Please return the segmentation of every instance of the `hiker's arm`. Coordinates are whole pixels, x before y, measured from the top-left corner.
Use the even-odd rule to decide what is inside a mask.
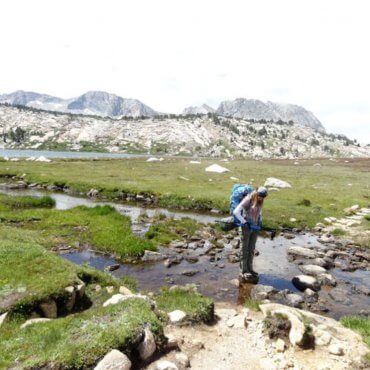
[[[244,208],[242,204],[244,202],[241,202],[235,209],[233,212],[233,214],[240,222],[243,225],[247,222],[245,218],[242,215],[243,208]]]

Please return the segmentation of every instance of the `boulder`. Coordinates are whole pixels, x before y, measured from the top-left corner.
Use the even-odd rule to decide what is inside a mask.
[[[265,285],[257,285],[253,287],[250,294],[251,298],[257,300],[261,300],[268,299],[272,294],[276,292],[275,288],[271,287],[273,286]]]
[[[6,312],[0,315],[0,326],[3,324],[8,314],[8,312]]]
[[[119,293],[123,295],[131,295],[133,294],[131,290],[124,286],[120,286],[119,289]]]
[[[315,345],[320,346],[325,346],[329,345],[332,339],[332,337],[327,331],[321,330],[314,330],[315,341]]]
[[[49,301],[41,303],[39,306],[39,307],[43,314],[46,318],[56,318],[57,316],[57,306],[55,301],[53,300],[49,300]]]
[[[271,178],[267,178],[264,184],[265,187],[284,188],[291,188],[291,185],[288,183],[282,180],[276,178],[270,177]]]
[[[217,164],[215,164],[208,166],[205,170],[206,172],[210,172],[221,173],[230,172],[230,170],[221,166]]]
[[[303,291],[308,288],[313,290],[316,291],[320,290],[320,285],[316,278],[313,277],[308,275],[297,275],[292,279],[292,283],[300,290]]]
[[[180,352],[175,354],[175,359],[176,365],[180,368],[184,369],[190,366],[190,364],[189,357],[184,353]]]
[[[39,156],[36,160],[35,158],[35,161],[42,162],[51,162],[51,160],[43,156]]]
[[[337,282],[336,280],[332,275],[327,273],[324,273],[317,276],[317,279],[321,285],[337,286]]]
[[[299,246],[292,246],[288,248],[287,253],[295,257],[302,257],[310,259],[313,259],[319,257],[319,254],[315,251],[311,249]]]
[[[21,325],[21,329],[22,329],[30,325],[36,324],[37,323],[41,323],[51,321],[51,319],[47,318],[33,318],[35,319],[30,319],[26,321],[26,322]]]
[[[165,256],[162,254],[161,253],[147,250],[145,250],[144,254],[141,259],[142,261],[147,262],[153,262],[160,261],[165,259]]]
[[[104,356],[104,357],[97,365],[94,369],[95,370],[130,370],[131,366],[131,362],[127,356],[121,352],[115,349],[114,349]]]
[[[65,288],[65,290],[68,294],[68,296],[65,306],[68,311],[71,311],[73,308],[75,304],[76,300],[76,292],[74,286],[69,286]]]
[[[116,304],[124,301],[130,299],[142,299],[147,301],[151,303],[150,299],[147,296],[139,294],[129,294],[125,295],[121,294],[116,294],[103,303],[103,307],[105,307],[112,304]]]
[[[183,311],[179,310],[174,310],[176,311],[169,312],[168,314],[170,322],[174,324],[177,324],[181,322],[185,319],[186,315],[187,314]]]
[[[289,306],[298,307],[299,307],[303,304],[304,300],[299,294],[291,293],[286,295],[286,300]]]
[[[143,341],[138,345],[138,351],[141,358],[141,359],[146,360],[152,356],[156,350],[156,346],[155,339],[153,334],[149,328],[145,328]]]
[[[357,205],[354,205],[348,208],[344,209],[344,212],[347,214],[353,214],[360,210],[360,206],[356,204]]]
[[[317,265],[300,265],[299,268],[304,274],[309,275],[316,276],[321,274],[326,273],[326,269]]]
[[[177,366],[172,362],[165,360],[158,360],[152,365],[150,369],[157,370],[179,370]]]
[[[96,189],[92,188],[92,190],[91,188],[87,194],[88,197],[96,197],[99,193],[100,192]]]
[[[277,351],[278,352],[284,352],[285,350],[285,342],[280,338],[279,337],[275,343],[275,348]]]
[[[343,347],[337,344],[333,344],[329,346],[329,353],[335,355],[340,356],[344,355],[344,351]]]
[[[318,257],[319,258],[315,258],[309,262],[313,265],[319,266],[325,268],[325,269],[333,267],[331,262],[324,258]]]

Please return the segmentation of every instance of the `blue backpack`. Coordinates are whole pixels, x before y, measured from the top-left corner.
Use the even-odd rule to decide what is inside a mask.
[[[242,200],[244,197],[253,191],[253,187],[251,185],[247,184],[235,184],[232,189],[230,199],[230,214],[233,215],[233,212],[237,206]],[[235,226],[240,226],[240,224],[239,220],[234,217],[234,222]]]
[[[233,212],[237,206],[241,201],[244,197],[253,191],[253,187],[251,185],[235,184],[231,190],[230,201],[230,212],[231,216],[217,220],[216,223],[220,226],[223,231],[229,231],[234,229],[240,226],[240,221],[234,217]]]

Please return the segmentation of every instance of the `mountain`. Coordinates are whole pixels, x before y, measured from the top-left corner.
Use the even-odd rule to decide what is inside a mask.
[[[0,142],[5,148],[24,149],[69,150],[164,154],[173,155],[195,155],[207,157],[277,158],[355,157],[370,157],[370,146],[362,146],[342,135],[329,134],[312,128],[291,122],[268,122],[226,117],[214,115],[188,116],[158,116],[150,118],[114,118],[94,116],[75,115],[37,110],[28,107],[0,105]],[[78,110],[92,107],[84,102]]]
[[[313,128],[319,131],[325,131],[324,127],[322,124],[311,112],[300,106],[291,104],[281,104],[268,101],[264,102],[259,100],[239,98],[232,101],[222,101],[215,113],[221,116],[246,119],[279,121],[280,120],[286,122],[293,121],[294,123]]]
[[[184,109],[182,113],[183,115],[194,114],[201,114],[214,113],[215,111],[215,109],[205,104],[202,105],[197,107],[198,106],[191,106]]]
[[[45,110],[83,114],[114,117],[131,116],[135,117],[142,116],[154,116],[160,114],[137,99],[126,99],[106,92],[98,91],[90,91],[76,98],[64,99],[48,95],[31,92],[21,91],[16,91],[15,93],[0,95],[0,103],[7,103],[13,105],[22,105]]]
[[[138,100],[134,99],[125,99],[116,95],[98,91],[89,91],[69,103],[67,107],[68,111],[77,113],[98,115],[111,117],[128,116],[138,117],[139,116],[146,116],[151,117],[159,114],[158,113]]]

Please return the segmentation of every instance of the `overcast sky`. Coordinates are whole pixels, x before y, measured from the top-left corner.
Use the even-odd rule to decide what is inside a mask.
[[[1,0],[0,5],[0,93],[8,93],[19,89],[51,94],[65,98],[79,95],[89,90],[103,90],[125,97],[137,98],[153,108],[163,112],[181,112],[185,106],[207,103],[215,108],[221,101],[242,97],[298,104],[313,112],[330,132],[340,133],[370,144],[370,50],[369,46],[370,26],[370,1],[366,0],[270,0],[98,0]]]

